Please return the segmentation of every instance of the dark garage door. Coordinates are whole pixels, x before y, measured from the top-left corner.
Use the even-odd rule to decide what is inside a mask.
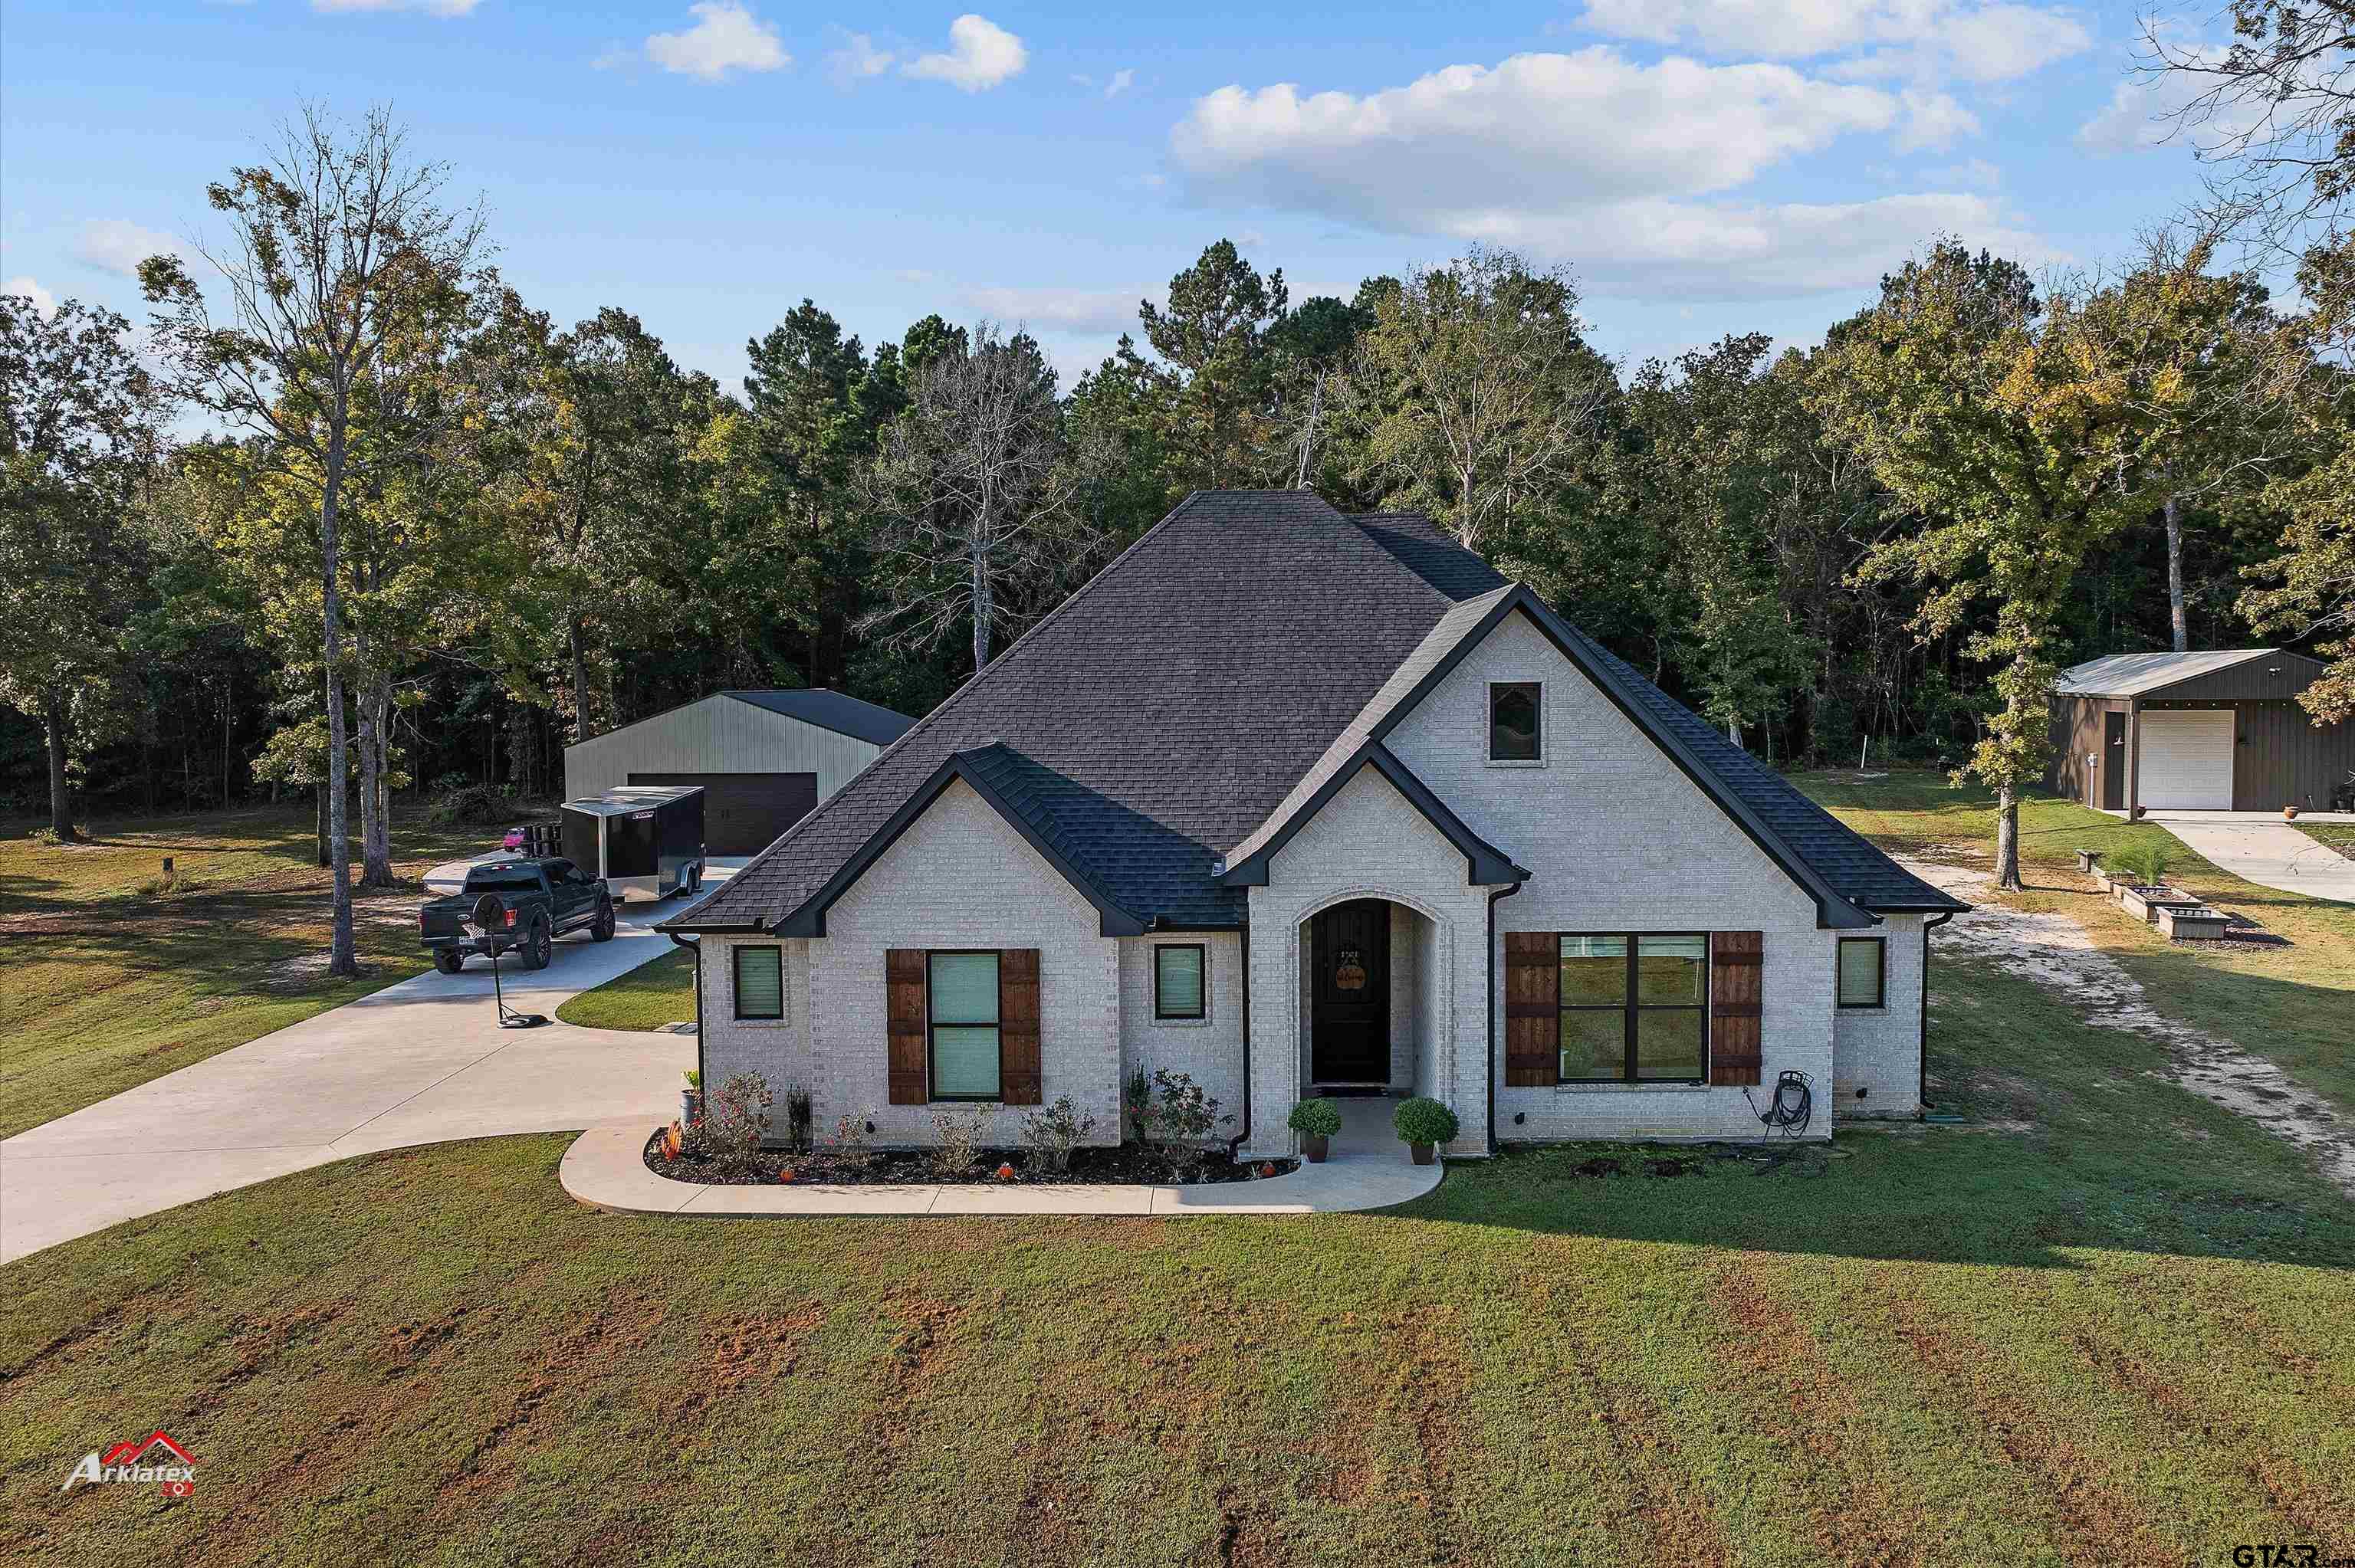
[[[707,852],[715,855],[748,855],[759,853],[817,804],[817,781],[815,773],[663,773],[633,771],[629,776],[631,785],[699,785],[705,789]]]

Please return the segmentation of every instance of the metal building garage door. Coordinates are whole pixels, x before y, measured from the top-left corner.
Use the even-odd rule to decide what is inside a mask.
[[[2169,711],[2146,711],[2140,718],[2139,799],[2149,809],[2231,809],[2232,803],[2234,716],[2230,710]]]
[[[706,789],[706,842],[708,853],[716,855],[749,855],[760,853],[817,804],[817,781],[815,773],[684,773],[632,771],[628,778],[632,785],[700,785]]]

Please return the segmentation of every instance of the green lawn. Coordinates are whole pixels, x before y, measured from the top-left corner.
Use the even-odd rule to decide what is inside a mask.
[[[2290,1541],[2355,1552],[2355,1210],[2280,1139],[2159,1078],[2156,1045],[2083,1021],[2066,1000],[1983,963],[1947,960],[1935,973],[1931,1071],[1967,1126],[1856,1128],[1823,1155],[1770,1169],[1728,1160],[1678,1180],[1580,1178],[1588,1148],[1455,1165],[1435,1194],[1391,1213],[1310,1219],[718,1221],[602,1214],[567,1202],[554,1176],[567,1138],[491,1139],[349,1160],[169,1212],[0,1267],[0,1554],[65,1563],[2229,1563],[2236,1543]],[[2281,974],[2201,954],[2173,993],[2236,1014],[2235,1040],[2285,1060],[2319,1051],[2286,1034],[2284,990],[2325,990],[2355,951],[2328,912],[2272,906],[2261,918],[2304,934]],[[199,1461],[194,1498],[59,1485],[81,1453],[163,1426]],[[1844,787],[1827,775],[1809,789],[1859,790],[1892,837],[1963,844],[1972,809],[1923,780]],[[2081,912],[2045,853],[2089,825],[2035,806],[2037,899]],[[2123,924],[2098,929],[2150,981],[2172,963]]]
[[[2355,858],[2355,823],[2319,823],[2301,820],[2296,825],[2311,838],[2351,858]]]
[[[652,1030],[672,1022],[694,1020],[694,958],[691,952],[675,948],[663,956],[570,999],[558,1009],[557,1016],[561,1022],[591,1028],[616,1030]]]
[[[493,829],[439,830],[396,821],[395,871],[406,880],[397,891],[364,895],[355,924],[364,970],[359,980],[329,982],[323,974],[330,911],[328,874],[314,864],[314,818],[307,808],[93,824],[91,844],[59,846],[35,841],[29,821],[0,825],[0,934],[6,935],[9,962],[0,973],[0,1137],[13,1134],[410,976],[428,967],[415,937],[420,875],[434,863],[483,848]],[[165,854],[186,891],[155,893]]]
[[[2021,807],[2022,868],[2028,890],[2005,900],[2024,910],[2062,912],[2080,922],[2147,992],[2159,1010],[2267,1056],[2355,1118],[2355,907],[2264,887],[2220,871],[2156,823],[2130,823],[2062,800],[2036,798]],[[1993,810],[1985,789],[1950,786],[1942,774],[1905,773],[1860,781],[1853,773],[1833,771],[1797,776],[1794,782],[1884,848],[1992,869]],[[2177,944],[2122,909],[2074,869],[2073,851],[2092,848],[2111,860],[2128,847],[2154,844],[2167,855],[2167,878],[2212,904],[2243,913],[2290,941],[2284,947]]]

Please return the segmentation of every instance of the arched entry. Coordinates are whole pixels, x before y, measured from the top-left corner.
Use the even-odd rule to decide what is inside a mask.
[[[1378,1086],[1389,1084],[1391,1071],[1391,906],[1380,898],[1359,898],[1327,907],[1311,916],[1307,940],[1310,1079],[1318,1085]]]

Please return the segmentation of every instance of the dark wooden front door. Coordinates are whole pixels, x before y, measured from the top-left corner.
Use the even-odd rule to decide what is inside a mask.
[[[1333,906],[1313,917],[1310,950],[1312,968],[1312,1076],[1316,1082],[1337,1084],[1387,1084],[1390,1075],[1390,907],[1380,899],[1365,899]]]
[[[2112,711],[2104,714],[2104,743],[2099,766],[2101,773],[2100,801],[2103,810],[2124,810],[2126,754],[2126,714]]]

